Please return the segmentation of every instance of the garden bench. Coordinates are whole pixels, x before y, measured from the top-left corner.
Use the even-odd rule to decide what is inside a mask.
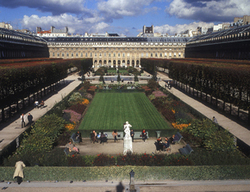
[[[142,133],[143,132],[134,132],[134,139],[142,139],[142,135],[141,137]],[[149,136],[148,132],[146,132],[147,136],[147,140],[149,137]]]
[[[70,138],[71,139],[73,143],[79,143],[80,141],[80,139],[76,139],[76,133],[73,133]]]
[[[65,148],[64,151],[65,154],[68,155],[72,156],[73,155],[77,153],[78,152],[74,151],[69,152],[69,148]]]
[[[106,136],[108,140],[113,140],[114,138],[112,134],[112,132],[103,132]],[[118,134],[117,139],[119,140],[123,139],[123,132],[117,132]],[[100,133],[99,132],[99,134],[100,134]],[[120,136],[120,137],[119,138],[119,136]]]
[[[175,135],[174,140],[172,140],[176,143],[179,143],[183,137],[178,131]]]
[[[193,153],[193,150],[188,143],[185,147],[179,149],[179,152],[183,155],[189,155],[192,151]]]

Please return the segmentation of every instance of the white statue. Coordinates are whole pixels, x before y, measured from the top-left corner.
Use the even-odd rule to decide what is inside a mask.
[[[129,122],[127,120],[124,126],[125,137],[124,138],[124,150],[123,154],[125,155],[129,152],[131,153],[133,152],[132,145],[132,137],[130,135],[130,127],[132,127],[131,124],[127,123]]]
[[[132,127],[131,124],[127,123],[129,122],[127,120],[126,123],[124,126],[125,138],[127,138],[131,137],[130,134],[130,127]]]

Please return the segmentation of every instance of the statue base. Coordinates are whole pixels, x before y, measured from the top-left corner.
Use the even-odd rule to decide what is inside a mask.
[[[125,136],[124,138],[124,149],[123,154],[126,155],[128,153],[133,153],[132,144],[132,137],[126,138]]]

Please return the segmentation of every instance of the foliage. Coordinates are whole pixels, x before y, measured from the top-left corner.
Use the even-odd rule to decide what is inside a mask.
[[[232,135],[228,132],[224,130],[219,130],[218,125],[213,123],[212,121],[208,119],[203,119],[205,120],[194,120],[191,124],[191,125],[184,129],[183,130],[184,133],[187,133],[191,135],[196,138],[196,141],[199,141],[199,146],[204,146],[207,150],[216,151],[232,151],[236,149],[235,145],[234,144]]]
[[[72,110],[79,114],[81,114],[85,111],[87,103],[88,103],[88,99],[87,101],[83,101],[80,103],[78,103],[69,107],[68,110]]]
[[[65,121],[60,117],[59,117],[54,114],[50,115],[46,115],[38,120],[36,122],[35,126],[31,129],[30,134],[26,133],[25,137],[22,141],[20,146],[16,151],[16,152],[13,156],[9,158],[11,162],[11,159],[23,159],[27,161],[27,164],[32,165],[39,164],[45,156],[46,153],[51,151],[53,147],[53,145],[58,137],[60,133],[64,128]]]
[[[75,155],[69,156],[67,158],[68,166],[85,166],[85,161],[83,157],[78,154],[73,154]]]
[[[90,82],[85,80],[83,84],[83,89],[85,90],[89,89],[90,85],[91,86]],[[80,90],[81,90],[81,89],[80,88]]]
[[[159,85],[158,82],[153,79],[149,79],[151,80],[148,80],[148,82],[147,86],[151,89],[156,90],[157,89]]]
[[[69,123],[71,124],[66,124],[65,127],[68,131],[70,131],[74,129],[75,129],[76,124],[74,123]]]
[[[188,114],[181,110],[179,112],[178,110],[175,114],[175,118],[177,123],[180,124],[187,124],[191,123],[192,119]]]
[[[78,67],[84,62],[80,59],[64,60],[60,59],[54,60],[56,59],[50,60],[46,59],[41,61],[36,59],[32,60],[23,60],[23,62],[12,63],[10,64],[0,64],[5,66],[0,69],[0,82],[2,82],[0,86],[0,91],[7,93],[1,96],[1,101],[0,107],[3,108],[6,106],[9,106],[17,101],[29,96],[34,93],[59,81],[67,76],[67,70],[72,64]]]
[[[180,131],[187,127],[191,125],[192,124],[182,124],[172,123],[172,126],[176,129],[180,130]]]
[[[95,167],[41,167],[37,166],[31,167],[26,167],[24,170],[24,181],[57,181],[68,181],[72,180],[76,181],[80,181],[84,180],[88,181],[95,180],[129,180],[130,177],[129,174],[132,169],[135,173],[135,180],[148,180],[152,181],[167,180],[210,180],[233,179],[250,179],[250,165],[245,165],[229,166],[223,165],[221,166],[179,166],[181,167],[175,166],[154,166],[150,167],[144,166],[145,167],[137,166],[126,166],[122,167],[118,166],[100,167],[101,166]],[[1,179],[7,181],[13,181],[13,173],[15,169],[13,165],[13,167],[0,167],[0,171]]]
[[[110,166],[115,165],[115,158],[112,156],[102,154],[98,154],[94,160],[93,163],[94,166]]]
[[[120,82],[121,80],[120,73],[118,73],[117,80],[117,82]]]
[[[138,76],[136,74],[134,77],[134,81],[136,82],[140,81],[138,79]]]
[[[77,103],[78,102],[82,99],[82,95],[78,92],[73,92],[75,93],[72,93],[68,101],[69,102],[73,104]]]
[[[81,114],[78,113],[72,110],[68,109],[63,111],[65,113],[69,113],[71,118],[70,119],[70,120],[73,124],[74,122],[77,123],[81,120]]]
[[[102,74],[101,76],[100,74],[99,81],[104,82],[104,78]]]

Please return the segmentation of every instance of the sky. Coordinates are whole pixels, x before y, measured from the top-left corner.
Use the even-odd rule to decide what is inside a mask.
[[[32,31],[36,31],[36,27],[40,27],[44,30],[48,30],[53,26],[57,29],[62,29],[67,26],[71,34],[97,33],[101,34],[107,32],[118,33],[119,35],[136,36],[141,32],[144,25],[148,27],[154,24],[154,32],[165,34],[173,35],[177,33],[183,32],[188,29],[195,30],[198,26],[203,27],[211,27],[216,24],[226,22],[233,22],[234,17],[243,17],[243,15],[250,15],[250,0],[0,0],[0,22],[10,23],[14,29],[28,29]]]

